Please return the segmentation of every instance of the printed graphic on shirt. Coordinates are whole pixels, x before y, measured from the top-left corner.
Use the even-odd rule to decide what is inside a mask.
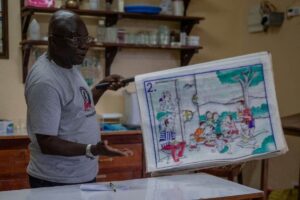
[[[91,98],[88,92],[84,87],[80,87],[80,92],[82,96],[84,101],[83,106],[83,110],[86,112],[94,111],[93,112],[88,114],[87,117],[89,117],[95,114],[95,112],[92,106],[92,103]]]

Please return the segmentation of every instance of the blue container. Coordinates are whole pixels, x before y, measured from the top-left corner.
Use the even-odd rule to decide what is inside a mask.
[[[161,8],[156,6],[142,5],[128,5],[124,7],[125,11],[125,12],[130,13],[134,13],[151,14],[159,14],[161,10]]]

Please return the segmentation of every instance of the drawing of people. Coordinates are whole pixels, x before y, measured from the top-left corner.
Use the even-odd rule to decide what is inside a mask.
[[[193,134],[192,134],[190,146],[190,151],[191,149],[195,149],[197,148],[199,143],[203,143],[205,141],[204,132],[205,126],[205,122],[203,121],[202,120],[199,124],[199,128],[197,128]]]
[[[216,146],[215,145],[215,141],[216,135],[214,133],[214,129],[213,125],[209,124],[211,125],[206,125],[205,127],[203,136],[205,137],[205,143],[204,141],[205,146],[212,147]]]
[[[222,134],[221,131],[221,121],[219,117],[219,114],[217,112],[213,112],[215,113],[212,113],[212,121],[214,129],[215,134],[218,134],[216,135]]]
[[[207,111],[205,115],[206,117],[206,125],[208,126],[209,125],[213,125],[213,116],[211,111]]]
[[[256,146],[257,141],[255,137],[250,131],[249,128],[249,124],[248,126],[247,122],[241,122],[241,130],[242,128],[241,135],[241,139],[239,143],[237,145],[243,148],[256,148],[257,144]]]
[[[161,146],[161,150],[171,154],[172,158],[173,158],[174,162],[178,162],[180,157],[182,157],[184,153],[186,141],[177,142],[176,139],[175,125],[174,116],[170,115],[169,115],[163,119],[160,132],[160,137],[159,141]]]
[[[228,144],[228,140],[223,137],[223,135],[217,135],[216,140],[215,138],[216,150],[220,153],[225,153],[229,151],[230,147]]]
[[[238,108],[238,112],[240,119],[241,117],[241,122],[247,124],[248,126],[249,134],[254,135],[255,125],[255,120],[251,112],[251,109],[245,106],[245,103],[242,99],[240,102],[240,107]]]
[[[168,111],[173,112],[175,109],[175,105],[173,101],[172,100],[172,95],[170,91],[166,90],[164,92],[163,90],[161,97],[159,99],[160,110],[163,111]]]
[[[238,137],[239,135],[239,131],[237,127],[236,126],[235,122],[233,120],[231,115],[227,115],[224,120],[221,127],[222,131],[222,132],[226,138],[229,138],[234,139]]]

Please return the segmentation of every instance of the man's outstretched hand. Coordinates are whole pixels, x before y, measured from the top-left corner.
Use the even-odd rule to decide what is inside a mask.
[[[122,87],[126,86],[127,84],[121,81],[125,79],[121,76],[116,74],[111,74],[113,75],[110,75],[104,78],[100,83],[101,83],[105,82],[109,84],[107,87],[107,89],[116,91],[117,90]]]
[[[109,156],[133,156],[133,152],[127,148],[121,149],[114,148],[108,145],[108,141],[106,140],[98,142],[95,146],[92,147],[92,152],[94,155]]]

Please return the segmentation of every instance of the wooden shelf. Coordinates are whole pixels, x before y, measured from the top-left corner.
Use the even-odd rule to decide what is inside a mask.
[[[203,48],[204,47],[198,46],[173,46],[167,45],[163,46],[159,45],[152,45],[134,44],[116,43],[107,43],[99,44],[95,43],[90,46],[92,48],[105,48],[109,47],[126,48],[135,48],[150,49],[154,49],[173,50],[198,50]],[[20,41],[20,45],[43,46],[47,46],[48,44],[48,42],[44,40],[25,40],[21,42]]]
[[[131,19],[144,20],[167,21],[173,21],[181,23],[181,31],[187,32],[189,34],[194,25],[199,23],[200,21],[206,19],[203,17],[177,16],[169,15],[154,15],[144,14],[130,13],[110,11],[94,10],[71,9],[68,9],[82,16],[86,16],[105,17],[105,22],[106,26],[110,26],[114,25],[121,19]],[[60,9],[56,8],[44,8],[26,7],[21,8],[22,25],[22,34],[26,34],[30,20],[32,15],[37,14],[51,14]]]
[[[205,19],[204,17],[200,17],[186,16],[186,11],[189,4],[191,0],[184,0],[184,16],[162,15],[154,15],[144,14],[130,13],[111,11],[97,10],[67,9],[76,13],[81,16],[85,16],[104,17],[105,22],[105,26],[109,27],[115,25],[119,20],[123,19],[146,20],[163,21],[176,22],[180,24],[180,28],[182,32],[189,34],[192,29],[194,25],[200,23],[200,21]],[[117,53],[120,48],[129,48],[150,49],[173,50],[179,50],[181,59],[181,66],[187,65],[194,54],[198,52],[198,50],[203,48],[201,46],[189,47],[191,46],[177,47],[169,46],[147,45],[121,44],[106,43],[104,44],[94,44],[90,47],[95,48],[103,48],[105,52],[105,74],[106,76],[110,74],[110,69],[114,59]],[[25,7],[23,0],[21,0],[22,39],[21,43],[23,56],[23,82],[25,82],[27,75],[28,69],[28,65],[30,53],[33,46],[48,45],[47,41],[40,41],[26,40],[27,36],[27,32],[28,28],[32,15],[37,14],[51,14],[60,9],[56,8],[47,8]],[[105,0],[109,2],[112,2],[112,0]]]
[[[97,43],[91,45],[91,48],[102,48],[105,52],[105,74],[106,76],[110,74],[110,68],[113,61],[119,49],[123,48],[142,49],[147,49],[170,50],[176,50],[180,51],[181,55],[181,66],[186,66],[189,62],[193,55],[203,48],[204,47],[198,46],[185,46],[175,47],[171,46],[149,45],[126,44],[113,43],[95,44]],[[39,40],[24,40],[19,44],[22,46],[23,56],[23,82],[25,82],[27,76],[28,68],[28,64],[31,50],[33,46],[47,46],[48,42],[47,41]]]

